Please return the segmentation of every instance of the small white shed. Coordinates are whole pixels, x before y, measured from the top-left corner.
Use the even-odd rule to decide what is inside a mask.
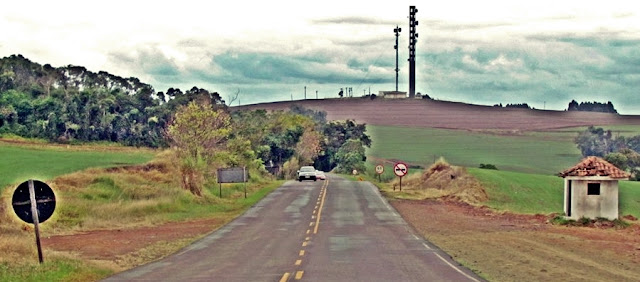
[[[406,98],[407,96],[407,92],[395,91],[379,91],[379,96],[381,96],[388,99],[399,99]]]
[[[564,211],[567,218],[576,220],[583,217],[588,218],[606,218],[611,220],[618,219],[618,181],[629,178],[629,174],[619,169],[610,163],[599,157],[590,156],[584,159],[575,166],[560,173],[560,176],[564,178]]]

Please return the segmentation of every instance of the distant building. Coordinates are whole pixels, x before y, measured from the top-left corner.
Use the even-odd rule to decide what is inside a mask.
[[[584,159],[575,166],[560,173],[560,176],[564,178],[564,211],[567,218],[576,220],[583,217],[588,218],[605,218],[613,220],[618,218],[618,181],[629,178],[629,174],[619,169],[610,163],[601,158],[592,156]]]
[[[407,96],[407,92],[395,91],[379,91],[379,96],[381,96],[385,98],[395,99],[406,98]]]

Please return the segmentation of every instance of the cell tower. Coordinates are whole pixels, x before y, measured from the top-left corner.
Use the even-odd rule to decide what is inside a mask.
[[[416,26],[418,25],[418,21],[416,20],[415,16],[418,10],[415,6],[410,6],[409,13],[409,48],[409,98],[415,98],[415,46],[417,41],[418,35],[416,32]]]
[[[399,72],[398,63],[398,40],[399,34],[401,31],[401,27],[400,29],[397,25],[394,31],[396,39],[396,40],[394,48],[396,51],[396,69],[395,67],[396,75],[396,89],[395,87],[396,93],[398,90],[398,76]]]

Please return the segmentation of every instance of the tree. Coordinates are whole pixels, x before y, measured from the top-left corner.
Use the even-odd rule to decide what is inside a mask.
[[[336,171],[343,173],[349,173],[354,170],[361,172],[365,172],[365,167],[364,162],[366,161],[365,150],[361,140],[356,139],[349,139],[342,145],[336,154],[336,160],[337,164]]]
[[[611,153],[605,156],[605,160],[618,168],[622,170],[626,170],[629,168],[628,165],[628,159],[626,155],[619,152],[615,152],[617,153]]]
[[[334,121],[329,123],[324,126],[323,134],[325,139],[323,141],[321,154],[314,165],[324,171],[330,171],[339,165],[339,160],[337,157],[338,150],[350,139],[359,140],[362,147],[371,147],[371,139],[366,133],[366,124],[358,124],[352,120],[348,120],[346,121]]]
[[[167,129],[167,135],[172,145],[176,148],[178,155],[183,161],[181,165],[182,183],[183,188],[188,190],[198,196],[202,195],[202,187],[204,172],[209,161],[212,161],[215,153],[224,149],[227,139],[231,132],[230,117],[224,110],[213,110],[209,104],[200,104],[193,101],[187,105],[179,108]]]
[[[606,131],[602,128],[596,128],[591,126],[576,137],[575,142],[581,151],[583,156],[596,156],[603,157],[608,154],[616,151],[624,147],[624,138],[613,138],[611,130]]]
[[[318,156],[321,150],[321,136],[315,130],[307,128],[302,135],[296,145],[295,151],[299,159],[301,164],[312,164]]]
[[[624,148],[614,153],[608,154],[605,159],[619,168],[627,171],[631,173],[631,180],[640,180],[640,154],[633,150],[628,148]]]

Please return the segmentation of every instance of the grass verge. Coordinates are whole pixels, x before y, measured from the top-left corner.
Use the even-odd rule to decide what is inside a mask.
[[[232,220],[283,183],[260,178],[246,186],[247,199],[245,195],[245,186],[241,184],[224,184],[221,198],[218,193],[219,186],[213,184],[205,189],[203,197],[196,197],[181,188],[175,162],[171,153],[161,153],[151,162],[141,165],[124,165],[112,167],[115,163],[104,160],[110,158],[95,154],[90,157],[69,156],[69,152],[61,152],[68,156],[60,161],[75,162],[84,160],[83,165],[112,166],[107,168],[91,168],[60,176],[48,182],[56,194],[56,210],[51,218],[41,225],[41,237],[61,235],[93,230],[134,229],[146,226],[155,226],[165,223],[214,218],[223,224]],[[32,227],[20,221],[11,209],[11,189],[5,189],[0,196],[0,281],[95,281],[110,275],[114,272],[114,267],[103,261],[88,260],[74,253],[60,252],[50,252],[41,266],[37,261]],[[116,263],[119,267],[129,267],[161,258],[201,237],[197,236],[190,239],[155,243],[132,255],[120,257]],[[38,149],[19,148],[10,148],[24,155],[38,153]],[[88,162],[92,158],[103,158],[102,162]],[[140,162],[140,156],[131,158],[130,162]],[[63,163],[69,169],[80,169]],[[119,159],[118,163],[127,163]],[[51,175],[59,173],[50,171]],[[112,160],[119,158],[111,156]]]

